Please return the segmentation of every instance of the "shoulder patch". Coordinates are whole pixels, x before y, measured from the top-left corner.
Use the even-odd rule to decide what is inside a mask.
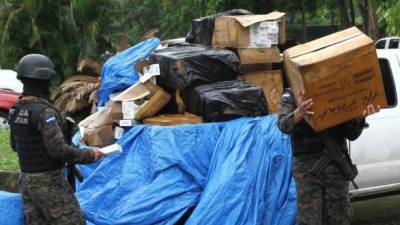
[[[56,117],[55,116],[51,116],[53,117],[50,117],[46,119],[46,123],[51,123],[55,121],[56,121]]]

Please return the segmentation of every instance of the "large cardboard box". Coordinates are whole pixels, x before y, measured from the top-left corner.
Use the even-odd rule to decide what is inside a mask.
[[[305,44],[299,45],[289,49],[284,52],[284,62],[286,75],[296,97],[298,96],[299,91],[304,91],[307,97],[313,99],[314,103],[312,110],[316,114],[312,117],[306,117],[307,122],[317,131],[325,129],[349,120],[355,118],[362,116],[363,111],[369,103],[383,107],[387,105],[381,73],[373,40],[354,27],[342,31],[332,34]]]
[[[116,121],[124,119],[132,119],[134,118],[134,111],[138,111],[132,108],[129,112],[125,111],[124,113],[122,105],[124,101],[126,103],[131,103],[132,106],[135,100],[136,101],[137,101],[146,97],[150,95],[151,94],[151,90],[145,85],[144,84],[136,83],[130,87],[125,90],[114,98],[112,100],[112,107],[111,105],[112,110],[111,115],[112,113],[112,120]],[[129,116],[128,114],[133,114]],[[128,116],[129,118],[125,117]]]
[[[242,48],[237,50],[240,58],[240,61],[242,65],[253,64],[262,64],[279,63],[281,62],[281,58],[279,49],[276,47],[272,47],[270,48]]]
[[[150,81],[143,84],[138,83],[130,87],[116,97],[112,99],[112,119],[115,121],[126,119],[130,120],[131,119],[141,120],[145,118],[153,116],[159,111],[167,104],[171,97],[168,93],[167,93],[160,87],[154,84],[153,85]]]
[[[228,47],[233,48],[267,48],[273,45],[282,44],[286,42],[285,20],[284,13],[276,11],[271,13],[263,15],[249,15],[227,16],[215,17],[212,46],[220,48],[224,48]]]
[[[111,105],[106,105],[105,109],[100,110],[93,114],[88,117],[79,123],[79,128],[83,143],[90,146],[103,147],[114,143],[115,141],[113,127],[113,122],[111,114]]]
[[[141,105],[139,110],[136,114],[134,119],[139,120],[153,116],[159,112],[169,101],[171,99],[171,95],[170,95],[162,89],[160,89],[154,93],[148,101],[147,101],[142,105]]]
[[[242,75],[242,79],[249,81],[249,82],[262,88],[267,101],[270,113],[278,113],[279,103],[280,103],[280,99],[283,93],[283,83],[281,70],[273,70],[271,71],[263,71],[249,72]]]

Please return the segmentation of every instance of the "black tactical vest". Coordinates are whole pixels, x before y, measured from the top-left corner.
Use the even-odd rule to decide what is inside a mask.
[[[21,171],[31,173],[48,171],[58,169],[64,166],[64,163],[51,158],[47,151],[46,147],[44,146],[41,133],[38,129],[38,125],[41,113],[47,108],[52,106],[43,100],[37,101],[23,101],[19,100],[13,107],[10,112],[10,122],[11,134],[14,140],[15,146],[18,154],[20,167]],[[59,121],[60,117],[56,119]]]
[[[308,123],[303,120],[296,126],[291,138],[292,144],[292,149],[294,154],[301,153],[312,153],[323,152],[324,145],[322,141],[318,136],[318,135],[311,127]]]
[[[296,126],[291,139],[292,143],[292,149],[294,154],[301,153],[315,153],[322,152],[325,145],[319,134],[313,130],[309,124],[303,120]],[[336,127],[332,127],[327,130],[331,130],[332,136],[341,148],[342,152],[347,152],[346,140],[344,136],[344,132],[339,125]]]

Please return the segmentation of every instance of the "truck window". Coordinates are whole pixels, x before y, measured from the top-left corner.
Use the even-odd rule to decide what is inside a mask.
[[[393,76],[392,73],[389,62],[387,59],[379,59],[380,68],[381,68],[382,75],[385,91],[386,98],[388,106],[389,107],[393,107],[397,105],[397,100],[396,93]]]
[[[391,39],[389,43],[389,47],[387,48],[391,49],[395,49],[399,48],[399,41],[400,39],[396,38],[398,39]]]
[[[386,40],[382,40],[380,41],[376,44],[376,48],[379,49],[384,49],[385,48]]]

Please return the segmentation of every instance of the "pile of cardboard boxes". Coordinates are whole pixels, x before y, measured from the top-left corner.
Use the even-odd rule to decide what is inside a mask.
[[[285,26],[284,13],[274,12],[264,15],[255,15],[217,16],[212,20],[213,26],[207,27],[212,38],[210,43],[186,43],[175,46],[169,46],[156,51],[150,56],[149,61],[144,61],[138,64],[135,69],[141,74],[139,82],[122,92],[110,97],[111,101],[102,109],[87,118],[79,124],[83,142],[92,146],[103,146],[111,144],[122,135],[125,127],[134,125],[138,123],[164,125],[171,125],[224,120],[241,116],[253,116],[264,115],[277,112],[280,97],[283,91],[282,75],[281,70],[272,70],[274,63],[280,64],[282,60],[277,45],[285,42]]]
[[[155,51],[148,60],[138,64],[135,69],[141,74],[139,82],[122,92],[110,97],[111,101],[101,110],[87,118],[79,124],[83,142],[92,146],[105,146],[111,144],[123,134],[125,127],[133,126],[138,123],[162,125],[171,125],[197,123],[205,121],[216,121],[243,116],[255,116],[278,112],[279,102],[284,90],[283,63],[284,63],[286,77],[296,96],[301,91],[314,100],[315,105],[313,109],[315,116],[306,120],[317,130],[321,130],[360,116],[367,104],[386,106],[385,94],[374,45],[371,39],[354,27],[302,45],[285,50],[283,60],[278,45],[286,43],[285,14],[280,12],[273,12],[265,15],[221,15],[212,17],[210,31],[203,31],[192,22],[192,30],[197,30],[197,35],[210,33],[210,43],[183,43]]]
[[[276,114],[278,110],[279,101],[283,93],[283,82],[280,64],[282,61],[278,44],[284,44],[286,40],[285,13],[276,11],[265,15],[246,15],[224,16],[215,17],[211,45],[217,48],[228,48],[236,52],[240,59],[242,74],[241,78],[261,87],[267,100],[269,111]],[[277,66],[279,69],[272,69]]]

